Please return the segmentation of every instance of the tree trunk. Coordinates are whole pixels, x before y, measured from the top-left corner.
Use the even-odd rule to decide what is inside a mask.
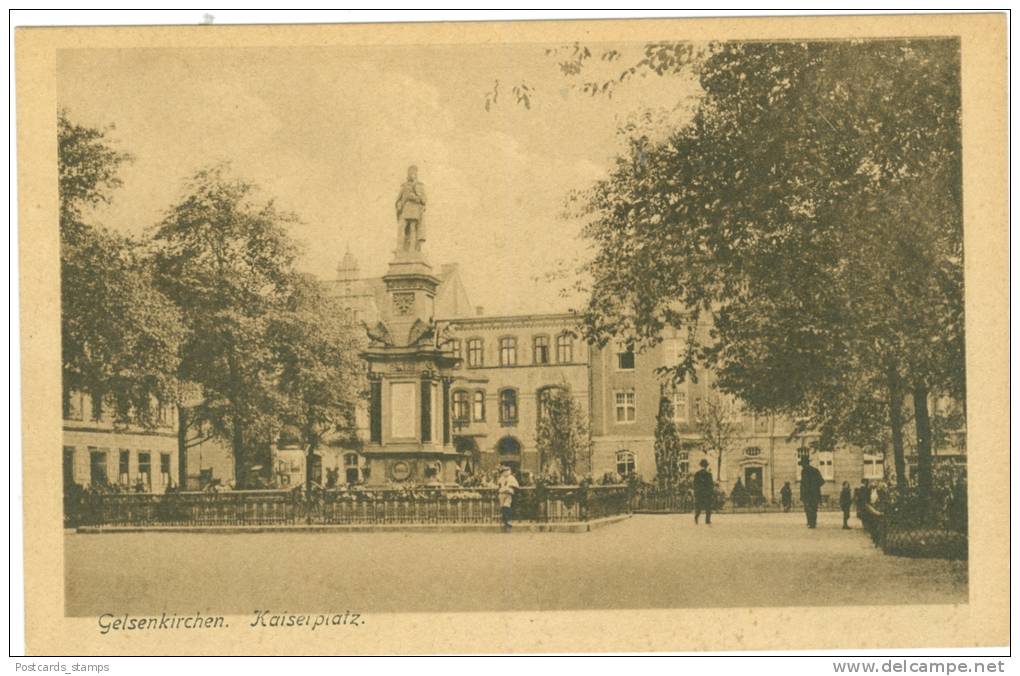
[[[932,479],[932,439],[930,421],[927,401],[929,392],[927,386],[923,383],[915,383],[913,389],[913,400],[917,445],[918,467],[918,485],[920,496],[925,500],[930,494]]]
[[[177,426],[178,470],[178,488],[183,491],[187,489],[187,444],[188,416],[188,409],[184,406],[178,403],[177,408],[178,417]]]
[[[887,372],[887,378],[889,417],[896,477],[897,488],[902,490],[907,487],[906,467],[904,454],[903,433],[903,391],[899,376],[894,366],[889,366]]]
[[[238,379],[236,356],[232,347],[228,355],[229,381],[229,391],[232,416],[232,435],[231,446],[234,462],[235,488],[246,488],[246,480],[244,444],[240,413]]]

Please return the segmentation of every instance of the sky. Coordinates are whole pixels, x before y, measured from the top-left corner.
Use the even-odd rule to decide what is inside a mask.
[[[227,160],[238,175],[259,184],[265,196],[301,218],[290,234],[303,245],[298,267],[325,279],[334,279],[337,264],[348,248],[359,260],[363,276],[382,276],[395,245],[395,199],[409,164],[417,165],[428,196],[426,257],[434,266],[456,262],[472,303],[492,314],[562,311],[578,307],[582,298],[561,292],[577,279],[572,273],[550,281],[548,273],[572,270],[591,253],[580,235],[583,222],[563,216],[565,196],[606,175],[623,146],[618,127],[645,109],[665,110],[681,121],[698,86],[681,77],[634,79],[611,98],[585,96],[569,86],[579,80],[564,76],[544,45],[479,45],[460,45],[190,49],[66,49],[58,55],[58,102],[76,123],[100,126],[114,124],[113,139],[136,159],[120,173],[124,183],[111,204],[94,215],[99,222],[128,234],[143,235],[182,194],[184,180],[204,165]],[[641,45],[593,45],[593,52],[615,47],[625,58],[610,64],[596,63],[594,74],[614,75],[640,56]],[[511,86],[525,81],[535,92],[530,110],[509,100]],[[498,79],[501,97],[487,112],[484,99]]]

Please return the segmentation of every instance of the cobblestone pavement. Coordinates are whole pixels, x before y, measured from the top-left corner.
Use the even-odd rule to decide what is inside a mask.
[[[162,533],[87,534],[68,533],[65,538],[66,611],[70,616],[89,616],[107,612],[141,614],[165,612],[188,613],[249,614],[258,609],[295,612],[357,611],[362,612],[414,612],[758,606],[967,603],[967,563],[884,556],[856,525],[852,531],[841,530],[839,513],[821,513],[817,530],[806,529],[801,513],[717,515],[712,526],[694,526],[691,515],[643,515],[587,533],[258,533],[236,534]]]

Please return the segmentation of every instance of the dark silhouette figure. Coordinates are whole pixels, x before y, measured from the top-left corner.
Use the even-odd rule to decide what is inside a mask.
[[[781,502],[784,512],[790,512],[792,505],[792,490],[789,482],[785,482],[780,492]]]
[[[703,459],[699,462],[701,469],[694,474],[693,480],[694,502],[694,513],[695,523],[698,524],[701,512],[704,511],[706,516],[706,524],[711,524],[711,518],[715,489],[715,483],[708,469],[709,464],[707,460]]]
[[[810,465],[810,459],[805,457],[800,460],[802,468],[801,476],[800,495],[806,516],[808,528],[815,528],[817,523],[817,513],[819,504],[821,500],[821,489],[824,481],[818,469]]]
[[[851,505],[853,504],[852,494],[849,482],[844,481],[839,498],[839,502],[843,515],[843,529],[850,529],[849,523]]]

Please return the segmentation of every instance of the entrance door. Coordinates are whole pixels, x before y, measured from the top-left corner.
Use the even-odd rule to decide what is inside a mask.
[[[748,493],[753,496],[762,496],[763,492],[763,468],[759,466],[754,467],[746,467],[744,473],[744,484]]]

